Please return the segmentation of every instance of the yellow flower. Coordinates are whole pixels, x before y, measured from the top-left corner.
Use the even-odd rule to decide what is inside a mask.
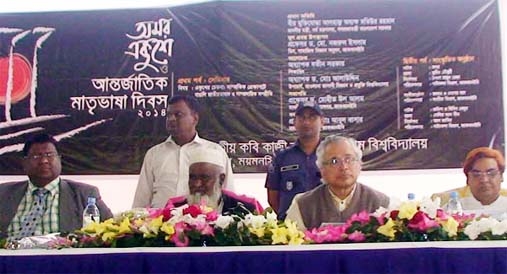
[[[130,221],[128,217],[125,217],[121,223],[120,222],[119,229],[119,234],[123,234],[132,232],[130,224]]]
[[[105,230],[107,231],[118,232],[119,230],[119,226],[116,224],[106,224],[105,226]]]
[[[288,232],[287,228],[283,227],[276,227],[278,228],[271,229],[272,235],[272,244],[287,244],[288,242],[287,238],[288,236]]]
[[[205,214],[212,212],[214,209],[211,207],[205,205],[201,205],[200,207],[201,211]]]
[[[287,244],[292,245],[300,245],[304,242],[304,238],[302,237],[291,237],[289,243]]]
[[[102,235],[104,233],[108,231],[108,226],[109,226],[113,223],[113,219],[109,219],[101,223],[93,222],[89,224],[85,227],[80,230],[84,232],[90,234]]]
[[[96,233],[97,230],[99,226],[99,223],[93,222],[90,223],[81,229],[82,232],[92,234]]]
[[[155,234],[158,233],[159,230],[163,223],[163,217],[162,215],[156,218],[157,219],[152,219],[149,223],[150,230],[154,232]]]
[[[395,228],[394,230],[395,224],[394,222],[390,217],[387,222],[383,225],[377,228],[377,232],[392,239],[394,239],[395,235]]]
[[[417,204],[413,202],[405,202],[400,205],[399,211],[398,218],[402,219],[406,219],[410,220],[417,212]]]
[[[148,238],[155,237],[158,233],[163,223],[163,216],[160,216],[155,219],[150,220],[144,224],[138,229],[142,232],[143,232],[143,236],[144,238]]]
[[[175,232],[174,226],[168,222],[164,222],[161,227],[160,230],[166,234],[167,234],[166,239],[167,241]]]
[[[144,225],[145,221],[142,219],[135,219],[134,222],[135,227],[140,227]]]
[[[111,241],[109,240],[114,240],[117,236],[118,234],[114,232],[107,232],[102,235],[102,241],[107,242]]]
[[[254,228],[250,227],[249,229],[251,233],[255,234],[256,236],[260,238],[264,237],[265,233],[265,231],[263,227],[258,228]]]
[[[443,221],[442,220],[440,221],[444,230],[446,231],[449,237],[452,237],[457,235],[458,228],[459,224],[454,218],[450,217],[447,220]]]
[[[292,221],[286,219],[285,224],[287,227],[288,233],[289,239],[290,237],[289,245],[299,245],[304,242],[304,233],[298,229],[296,223]]]

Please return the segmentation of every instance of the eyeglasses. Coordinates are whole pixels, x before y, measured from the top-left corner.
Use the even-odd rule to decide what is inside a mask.
[[[41,159],[46,158],[49,160],[53,160],[55,158],[59,157],[59,154],[56,152],[46,152],[48,153],[44,153],[31,155],[24,156],[24,158],[29,160],[36,161]]]
[[[494,178],[501,172],[497,169],[489,169],[485,171],[475,170],[473,170],[469,171],[469,175],[470,175],[475,178],[480,178],[484,175],[490,178]]]
[[[324,165],[339,166],[350,165],[355,162],[359,160],[352,156],[346,156],[342,158],[334,157],[327,161],[324,161],[323,164]]]

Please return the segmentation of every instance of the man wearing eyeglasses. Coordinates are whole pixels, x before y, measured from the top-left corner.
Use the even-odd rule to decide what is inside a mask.
[[[505,168],[505,160],[502,154],[498,151],[494,149],[486,147],[478,147],[467,153],[463,167],[463,171],[466,176],[466,186],[441,193],[434,194],[432,197],[434,199],[438,197],[441,199],[441,204],[445,206],[449,199],[451,192],[457,192],[464,211],[470,213],[485,214],[499,217],[503,214],[507,214],[507,190],[500,187],[503,180],[503,175]]]
[[[8,237],[12,239],[19,239],[23,237],[60,232],[72,232],[82,227],[82,213],[87,204],[88,197],[95,197],[97,205],[100,211],[101,220],[111,218],[112,214],[110,210],[102,200],[98,189],[93,186],[60,178],[62,166],[60,156],[57,150],[57,142],[51,135],[43,133],[35,135],[24,143],[23,152],[23,169],[30,180],[26,181],[0,184],[0,199],[2,203],[0,210],[0,237]]]
[[[188,182],[189,194],[171,198],[166,205],[166,207],[171,205],[177,207],[185,205],[204,205],[210,207],[218,213],[224,215],[235,214],[262,213],[263,209],[259,202],[254,198],[243,195],[239,195],[231,191],[222,188],[226,178],[224,162],[226,163],[224,156],[221,150],[207,148],[205,149],[193,149],[188,152],[189,162],[189,171]]]
[[[276,154],[273,162],[268,169],[265,185],[267,189],[268,202],[271,207],[277,213],[278,219],[282,220],[285,218],[286,212],[296,194],[310,190],[321,184],[320,179],[320,174],[315,163],[316,157],[315,151],[320,141],[320,134],[323,124],[323,113],[317,103],[313,101],[307,101],[298,103],[295,113],[295,126],[298,139],[295,144]]]
[[[389,199],[386,195],[358,182],[357,179],[361,170],[361,165],[362,151],[357,145],[355,139],[334,135],[330,135],[321,142],[316,151],[317,157],[317,165],[321,173],[323,184],[310,191],[296,195],[290,207],[287,212],[287,218],[296,222],[301,230],[304,230],[318,227],[325,223],[342,223],[348,220],[353,214],[365,211],[370,213],[375,211],[378,207],[387,207],[389,203]]]

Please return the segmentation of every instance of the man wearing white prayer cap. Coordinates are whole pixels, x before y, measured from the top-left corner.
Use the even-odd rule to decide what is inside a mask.
[[[263,209],[259,202],[255,199],[244,195],[239,195],[221,188],[226,179],[224,162],[226,164],[226,160],[220,150],[209,148],[196,148],[188,153],[189,171],[188,185],[190,193],[188,195],[170,198],[166,206],[171,204],[177,207],[186,204],[200,204],[204,203],[218,212],[222,214],[247,213],[245,209],[252,213],[256,212],[261,213]],[[238,210],[241,212],[236,212]]]

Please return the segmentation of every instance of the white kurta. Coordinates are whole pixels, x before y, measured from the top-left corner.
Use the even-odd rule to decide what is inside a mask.
[[[189,194],[188,182],[189,162],[188,152],[199,147],[217,149],[223,152],[226,163],[224,162],[226,178],[224,188],[229,190],[234,191],[233,182],[233,174],[230,161],[224,149],[216,143],[201,138],[196,134],[194,140],[182,146],[177,145],[170,137],[164,142],[154,146],[148,150],[145,156],[140,175],[132,207],[150,207],[159,208],[164,207],[169,198]]]

